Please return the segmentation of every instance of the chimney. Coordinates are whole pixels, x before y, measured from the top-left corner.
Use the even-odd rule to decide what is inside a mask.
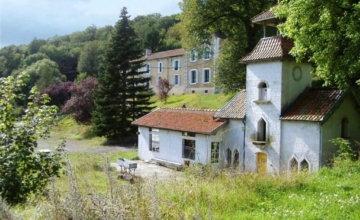
[[[151,54],[152,52],[152,50],[150,49],[146,49],[145,54],[145,56],[147,56]]]

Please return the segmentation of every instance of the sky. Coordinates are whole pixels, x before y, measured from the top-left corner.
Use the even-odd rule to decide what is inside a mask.
[[[179,0],[0,0],[0,48],[13,44],[17,45],[30,43],[34,38],[43,39],[47,39],[56,36],[70,34],[76,31],[82,31],[93,24],[99,28],[108,25],[114,25],[119,18],[122,7],[127,7],[128,13],[133,18],[139,15],[146,15],[154,13],[159,13],[163,16],[175,14],[181,12],[178,5]]]

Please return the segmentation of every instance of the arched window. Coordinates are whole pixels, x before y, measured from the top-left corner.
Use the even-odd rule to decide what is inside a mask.
[[[301,171],[309,171],[309,166],[308,162],[304,159],[300,164],[300,167]]]
[[[232,152],[228,147],[227,152],[227,165],[230,166],[231,165],[232,157]]]
[[[258,100],[261,101],[267,101],[268,99],[268,87],[266,83],[265,82],[261,82],[258,86],[259,94]]]
[[[258,123],[258,129],[257,140],[260,141],[266,141],[266,123],[264,119],[260,119]]]
[[[343,118],[341,122],[341,138],[345,138],[349,137],[348,132],[348,128],[349,122],[347,118]]]
[[[160,76],[156,78],[156,86],[158,86],[160,81],[162,80],[162,76],[161,78]]]
[[[239,164],[239,151],[236,149],[235,148],[234,155],[234,168],[237,168]]]
[[[297,162],[296,158],[292,158],[290,162],[290,170],[293,171],[298,171],[298,160]]]

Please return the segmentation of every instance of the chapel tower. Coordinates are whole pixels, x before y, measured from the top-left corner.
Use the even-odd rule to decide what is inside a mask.
[[[276,27],[280,21],[270,9],[254,17],[251,22],[264,26],[264,37],[260,40],[251,53],[244,57],[241,62],[247,65],[246,72],[246,111],[245,160],[246,170],[251,171],[256,171],[260,173],[277,173],[281,172],[281,147],[287,146],[280,146],[282,131],[280,116],[295,100],[306,88],[311,86],[311,65],[308,63],[297,63],[289,53],[293,46],[293,42],[279,35],[266,37],[266,27]]]

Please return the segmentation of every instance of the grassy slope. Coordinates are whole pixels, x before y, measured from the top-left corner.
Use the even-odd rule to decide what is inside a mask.
[[[89,153],[71,153],[69,157],[74,168],[77,179],[77,187],[84,201],[91,201],[95,198],[89,192],[98,193],[103,196],[103,202],[108,208],[114,206],[119,213],[125,207],[136,207],[136,211],[124,210],[132,214],[128,219],[135,215],[140,219],[152,219],[156,217],[160,219],[296,219],[357,219],[360,214],[359,204],[360,200],[360,162],[342,162],[331,168],[323,168],[317,173],[292,173],[281,176],[258,176],[254,174],[245,174],[234,171],[200,169],[196,167],[186,170],[182,179],[168,179],[164,181],[158,180],[154,182],[139,182],[131,186],[127,182],[116,181],[114,186],[120,194],[115,199],[122,199],[122,207],[107,199],[110,191],[109,175],[115,178],[117,173],[113,171],[107,174],[102,170],[106,165],[106,160],[113,161],[118,157],[133,158],[137,151],[121,153],[117,152],[97,154]],[[222,106],[216,106],[220,100],[227,100],[231,98],[218,95],[205,97],[203,101],[201,96],[193,95],[187,96],[172,96],[168,101],[168,106],[179,107],[184,101],[188,107],[200,108],[199,104],[208,102],[215,104],[209,108],[218,108]],[[92,136],[88,126],[77,126],[70,118],[65,118],[54,131],[62,133],[69,138],[100,141]],[[40,203],[30,203],[24,208],[11,209],[21,215],[26,219],[40,215],[39,219],[47,219],[47,215],[54,209],[50,201],[43,198]],[[71,210],[71,199],[64,200],[74,181],[69,181],[68,176],[62,176],[55,184],[64,206]],[[91,210],[97,210],[91,202],[87,202],[83,209],[87,213]],[[121,191],[125,183],[126,191]]]

